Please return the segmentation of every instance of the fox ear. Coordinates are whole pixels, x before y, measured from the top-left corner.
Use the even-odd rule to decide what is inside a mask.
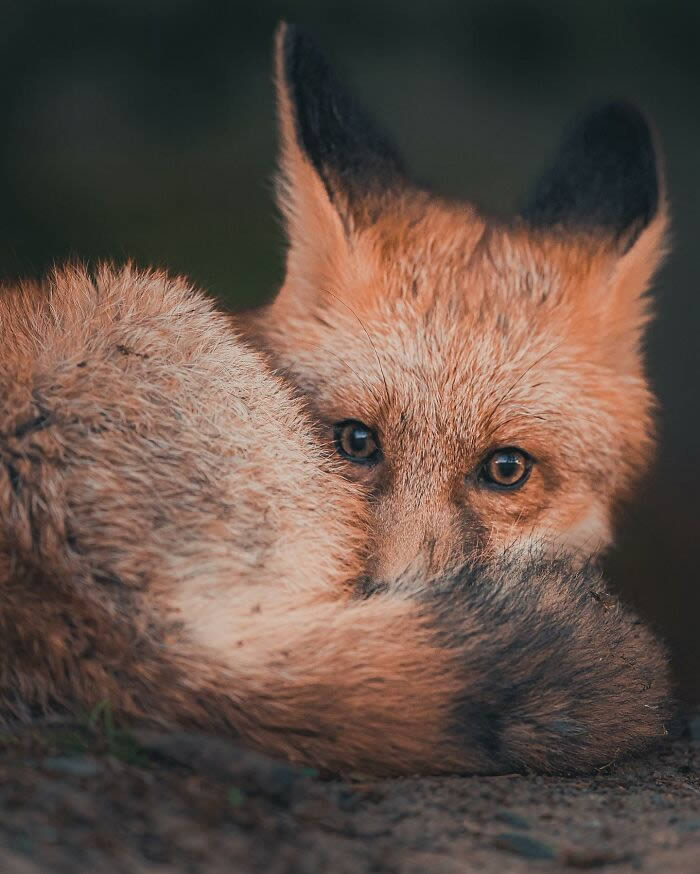
[[[521,213],[529,226],[541,228],[558,226],[565,230],[589,232],[607,237],[619,245],[620,253],[630,249],[641,233],[658,215],[662,199],[657,161],[652,134],[644,117],[634,106],[623,103],[611,103],[589,114],[565,138],[551,167],[540,179],[528,204]]]
[[[278,28],[275,49],[275,68],[281,152],[278,195],[292,245],[319,232],[319,219],[327,231],[340,223],[346,235],[371,220],[384,199],[402,186],[404,178],[402,163],[396,150],[340,83],[323,53],[309,36],[294,26],[283,23]]]
[[[668,214],[662,175],[652,133],[642,113],[630,104],[612,103],[593,112],[577,125],[564,140],[553,164],[540,180],[522,216],[530,227],[542,229],[558,229],[564,234],[584,234],[600,241],[604,259],[612,267],[602,290],[606,301],[599,301],[611,323],[619,329],[618,337],[622,335],[638,339],[649,314],[644,295],[667,249]]]

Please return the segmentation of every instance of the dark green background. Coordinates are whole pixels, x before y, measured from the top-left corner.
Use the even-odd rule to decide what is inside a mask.
[[[672,643],[686,693],[700,694],[700,522],[700,421],[697,383],[700,372],[700,236],[700,3],[641,0],[480,0],[409,2],[379,0],[234,3],[217,0],[91,0],[87,2],[20,0],[0,6],[0,271],[5,277],[40,272],[65,257],[133,259],[186,273],[234,306],[270,296],[281,278],[283,241],[270,193],[274,156],[274,119],[269,60],[271,34],[279,16],[309,25],[325,43],[370,108],[394,132],[417,176],[430,180],[439,191],[471,198],[495,213],[510,211],[552,149],[567,118],[593,100],[617,95],[637,99],[655,119],[664,142],[674,220],[674,252],[657,285],[659,316],[648,341],[651,375],[662,402],[660,459],[639,500],[626,515],[611,570],[615,580]]]

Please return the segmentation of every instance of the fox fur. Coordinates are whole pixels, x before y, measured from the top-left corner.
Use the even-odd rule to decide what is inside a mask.
[[[609,540],[611,509],[649,459],[651,401],[638,347],[647,310],[643,297],[663,244],[662,205],[640,227],[639,209],[610,235],[591,228],[570,233],[555,209],[555,230],[540,226],[552,198],[511,228],[490,226],[471,209],[453,206],[406,186],[391,147],[374,137],[369,172],[362,156],[371,128],[346,136],[343,147],[317,136],[315,111],[300,125],[303,99],[291,71],[313,84],[318,57],[292,29],[281,27],[277,45],[284,206],[291,235],[287,280],[272,308],[233,321],[183,280],[131,268],[59,269],[43,283],[5,287],[0,298],[0,711],[4,720],[28,720],[51,711],[87,711],[106,700],[120,716],[227,732],[264,751],[338,771],[356,769],[377,774],[586,770],[648,747],[666,732],[670,683],[664,647],[607,589],[591,558]],[[521,492],[484,494],[469,473],[485,448],[522,442],[537,461]],[[383,470],[359,473],[335,454],[329,428],[342,417],[370,422],[382,436]],[[349,147],[351,173],[332,162]],[[320,92],[333,81],[321,66]]]

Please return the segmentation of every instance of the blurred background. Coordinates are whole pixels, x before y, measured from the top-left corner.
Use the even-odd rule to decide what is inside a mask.
[[[650,372],[661,401],[661,454],[635,506],[626,512],[609,570],[614,581],[671,643],[685,698],[700,700],[700,294],[696,287],[700,269],[700,3],[650,0],[414,0],[299,0],[295,2],[210,0],[17,0],[0,3],[0,273],[4,279],[41,272],[64,258],[133,260],[187,274],[233,308],[262,301],[274,293],[283,273],[283,239],[271,196],[274,161],[274,114],[270,70],[271,36],[280,16],[306,25],[315,31],[359,95],[401,144],[409,167],[442,193],[469,198],[495,214],[510,212],[555,148],[562,127],[573,114],[597,99],[619,96],[637,99],[655,120],[664,143],[674,223],[674,251],[657,284],[658,317],[648,341]]]

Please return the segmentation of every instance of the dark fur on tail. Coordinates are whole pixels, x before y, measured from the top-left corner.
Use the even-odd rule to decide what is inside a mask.
[[[426,610],[440,646],[451,650],[463,673],[463,685],[452,706],[452,730],[471,751],[479,749],[482,760],[498,772],[529,768],[548,771],[577,771],[618,758],[624,750],[645,748],[665,733],[664,722],[671,717],[668,670],[664,649],[637,617],[606,591],[605,582],[595,564],[575,565],[569,560],[507,559],[464,568],[456,577],[439,581],[423,595]]]

